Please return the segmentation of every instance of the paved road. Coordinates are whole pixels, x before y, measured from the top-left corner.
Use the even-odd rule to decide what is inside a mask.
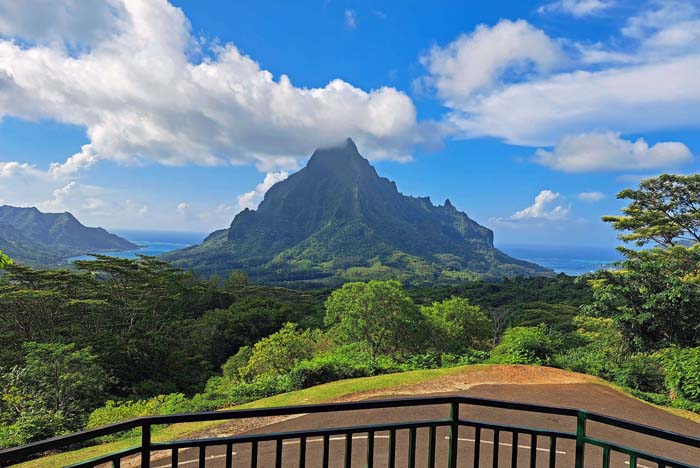
[[[566,385],[479,385],[461,394],[531,403],[582,408],[690,435],[700,436],[700,425],[655,408],[599,385],[570,384]],[[249,433],[293,431],[305,429],[433,419],[447,417],[449,409],[445,406],[437,406],[306,415],[269,425]],[[700,450],[690,449],[642,435],[589,423],[588,430],[589,435],[700,466]],[[576,430],[573,418],[462,405],[461,413],[462,418],[512,425],[571,431]],[[473,466],[473,456],[475,445],[475,432],[473,428],[461,427],[459,434],[459,466]],[[493,431],[483,429],[481,433],[480,454],[481,466],[492,467],[495,444]],[[375,436],[374,453],[375,467],[387,467],[389,439],[387,432],[378,432]],[[366,463],[367,434],[356,434],[352,442],[352,467],[364,467]],[[344,436],[333,436],[330,442],[330,467],[343,467],[346,443]],[[510,467],[513,448],[512,435],[502,432],[498,445],[499,467]],[[299,440],[288,440],[282,446],[283,467],[297,467],[299,461],[300,445]],[[570,441],[558,441],[556,467],[573,467],[574,444]],[[322,438],[311,438],[307,440],[306,461],[309,467],[321,466]],[[428,429],[419,429],[417,433],[416,467],[427,467]],[[274,441],[259,445],[258,467],[263,468],[275,466],[276,448]],[[437,431],[436,467],[447,466],[448,440],[446,427]],[[519,435],[518,445],[518,467],[530,466],[532,441],[529,435]],[[396,467],[407,467],[408,430],[404,430],[397,433]],[[536,467],[549,467],[549,439],[540,437],[537,441],[536,454]],[[224,468],[225,447],[208,447],[206,467]],[[250,444],[242,444],[233,448],[234,466],[250,467]],[[180,450],[178,467],[197,467],[199,454],[197,449]],[[602,451],[591,446],[587,451],[586,467],[600,467]],[[623,468],[629,466],[626,457],[613,456],[610,467]],[[167,458],[152,461],[152,468],[171,467],[171,461]],[[638,468],[657,467],[654,463],[639,460]]]

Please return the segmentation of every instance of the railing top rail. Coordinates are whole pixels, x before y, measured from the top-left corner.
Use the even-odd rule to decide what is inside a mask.
[[[588,412],[572,408],[531,404],[474,397],[450,395],[372,400],[353,402],[289,406],[281,407],[231,410],[156,416],[146,416],[32,443],[18,447],[0,450],[0,462],[71,445],[80,442],[148,425],[211,421],[330,412],[452,404],[461,404],[575,417],[580,413],[584,413],[588,419],[667,440],[700,448],[700,438],[661,430],[648,426],[592,412]]]
[[[650,436],[698,448],[700,448],[700,438],[683,434],[668,430],[662,430],[655,427],[622,419],[593,412],[585,412],[587,420],[596,422]]]

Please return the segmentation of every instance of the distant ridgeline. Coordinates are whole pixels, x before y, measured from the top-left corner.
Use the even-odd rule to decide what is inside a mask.
[[[513,258],[494,248],[492,231],[480,225],[458,210],[447,200],[443,206],[434,206],[428,198],[417,198],[400,194],[394,182],[379,176],[369,162],[361,156],[352,140],[348,139],[341,146],[316,150],[305,168],[271,187],[257,210],[244,210],[235,217],[229,229],[213,232],[199,245],[168,253],[163,256],[179,266],[204,273],[225,276],[233,270],[244,270],[253,281],[278,284],[333,285],[350,280],[395,279],[411,283],[459,282],[467,279],[543,275],[551,275],[552,271],[535,264]]]
[[[101,228],[92,228],[84,226],[71,213],[42,213],[36,208],[21,208],[4,205],[0,207],[0,249],[17,262],[37,266],[53,266],[70,257],[91,253],[138,249],[136,245]]]

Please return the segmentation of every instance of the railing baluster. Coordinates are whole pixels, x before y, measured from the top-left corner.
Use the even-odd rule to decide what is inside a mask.
[[[172,468],[177,468],[179,463],[179,451],[177,448],[173,448],[171,452]]]
[[[604,447],[603,452],[603,461],[602,468],[609,468],[610,466],[610,448],[608,447]]]
[[[519,449],[518,444],[518,432],[513,431],[512,441],[511,462],[511,466],[512,468],[516,468],[517,466],[518,453]]]
[[[281,468],[282,466],[282,456],[283,440],[279,437],[276,441],[276,445],[275,464],[276,468]]]
[[[630,455],[629,458],[629,467],[632,468],[637,468],[637,456],[635,455]]]
[[[259,441],[255,440],[251,443],[251,460],[250,467],[253,468],[257,468],[258,464],[258,442]]]
[[[141,456],[141,468],[150,468],[150,455],[151,433],[151,428],[150,424],[146,423],[142,425]]]
[[[550,436],[550,440],[549,461],[549,468],[555,468],[556,466],[557,445],[557,441],[556,437],[552,436]]]
[[[474,465],[473,463],[474,468],[479,468],[480,458],[481,435],[481,427],[475,427],[474,456]]]
[[[329,464],[330,439],[329,435],[327,434],[323,436],[323,450],[322,467],[324,468],[328,468]]]
[[[531,433],[530,459],[530,464],[531,468],[535,468],[536,467],[537,445],[537,436],[535,433]]]
[[[389,449],[388,468],[395,468],[396,460],[396,430],[391,428],[390,432]]]
[[[352,433],[346,433],[345,443],[346,441],[345,448],[345,468],[351,468],[352,458]]]
[[[226,446],[225,467],[226,468],[232,468],[233,447],[233,443],[227,443]]]
[[[112,463],[112,468],[120,468],[121,466],[121,457],[118,457],[114,459]]]
[[[587,413],[580,409],[577,413],[576,445],[575,460],[575,468],[584,468],[585,447],[586,429],[586,425]]]
[[[205,468],[206,462],[206,446],[200,446],[199,449],[199,468]]]
[[[413,427],[409,429],[409,449],[408,468],[415,468],[416,460],[416,429],[417,428]]]
[[[302,436],[300,439],[299,465],[299,468],[305,468],[306,464],[306,448],[307,440],[306,436]]]
[[[429,439],[428,462],[428,468],[435,468],[436,450],[436,426],[431,425],[429,429]]]
[[[374,464],[374,447],[375,431],[369,431],[367,437],[367,451],[366,468],[373,468]]]
[[[457,468],[458,445],[459,429],[459,402],[454,400],[451,404],[450,418],[451,422],[450,426],[449,441],[450,445],[449,447],[448,468]]]
[[[494,435],[493,456],[492,454],[493,462],[493,466],[494,468],[498,468],[499,455],[500,451],[500,430],[496,429],[495,431],[494,429]]]

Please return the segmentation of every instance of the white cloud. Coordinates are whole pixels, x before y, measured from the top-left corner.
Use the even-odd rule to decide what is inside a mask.
[[[0,35],[11,37],[20,37],[25,40],[38,43],[65,42],[74,47],[89,46],[114,34],[120,26],[124,13],[123,7],[120,2],[113,0],[90,1],[78,0],[0,0]]]
[[[537,11],[541,14],[550,13],[564,13],[569,14],[575,17],[583,17],[599,13],[614,6],[614,2],[605,0],[558,0],[546,4],[539,7]]]
[[[85,127],[90,142],[63,163],[51,166],[53,177],[67,177],[104,159],[130,164],[148,162],[170,165],[196,164],[253,163],[266,170],[290,166],[292,161],[305,158],[318,146],[338,142],[351,135],[370,158],[407,158],[413,147],[428,138],[417,121],[414,104],[404,92],[388,87],[365,91],[339,79],[330,80],[326,86],[317,88],[297,87],[285,74],[276,78],[231,44],[209,46],[196,41],[190,34],[189,24],[182,11],[163,0],[114,0],[101,7],[75,0],[54,0],[51,7],[73,18],[78,10],[86,17],[74,19],[82,24],[92,17],[96,32],[87,37],[71,34],[72,23],[61,23],[42,37],[42,27],[28,25],[37,14],[37,0],[29,2],[2,2],[9,14],[2,34],[14,37],[0,40],[0,116],[14,116],[30,120],[47,119]],[[102,16],[118,26],[102,35]],[[75,49],[69,46],[74,41],[88,41],[89,47]],[[190,60],[194,52],[200,59]]]
[[[596,191],[592,191],[590,192],[583,192],[579,193],[578,198],[583,201],[590,202],[597,202],[602,200],[607,197],[602,192]]]
[[[570,207],[566,207],[562,205],[558,205],[552,206],[561,195],[550,190],[543,190],[536,196],[533,204],[513,214],[510,218],[512,220],[526,220],[530,219],[554,221],[566,219],[570,211]]]
[[[285,171],[278,172],[271,172],[267,173],[263,181],[256,186],[255,190],[244,193],[238,196],[238,205],[239,211],[247,208],[252,210],[256,209],[259,204],[263,199],[265,194],[269,189],[271,187],[278,182],[285,180],[289,174]]]
[[[357,18],[356,11],[351,9],[347,9],[344,11],[345,25],[348,29],[349,29],[353,30],[357,28]]]
[[[560,46],[557,41],[551,39],[541,30],[534,27],[522,20],[514,21],[502,20],[494,26],[479,25],[472,34],[463,34],[445,47],[433,47],[428,54],[421,57],[421,61],[431,74],[423,80],[424,84],[435,88],[439,96],[446,100],[449,105],[459,105],[476,93],[487,91],[498,82],[506,72],[523,76],[537,75],[538,72],[550,70],[562,62],[563,56]]]
[[[677,142],[660,142],[651,146],[642,138],[632,141],[622,139],[619,133],[607,132],[595,132],[564,136],[551,151],[538,148],[535,158],[536,162],[554,169],[570,173],[581,172],[625,170],[643,170],[672,167],[690,161],[692,157],[690,150],[684,144]]]
[[[700,1],[687,2],[653,2],[651,7],[628,20],[624,28],[607,43],[579,43],[572,40],[552,38],[522,20],[516,22],[502,21],[491,28],[481,25],[471,35],[462,35],[446,46],[433,49],[424,62],[428,74],[420,82],[432,84],[448,110],[444,122],[455,138],[495,137],[511,144],[530,146],[551,146],[566,135],[585,132],[618,131],[625,134],[700,127],[700,82],[697,78],[700,67]],[[533,73],[510,73],[507,64],[520,59],[537,65]],[[524,42],[524,36],[541,45],[521,52]],[[481,49],[475,39],[483,35],[492,39]],[[495,34],[503,28],[521,32],[521,34]],[[471,49],[484,52],[474,54]]]

